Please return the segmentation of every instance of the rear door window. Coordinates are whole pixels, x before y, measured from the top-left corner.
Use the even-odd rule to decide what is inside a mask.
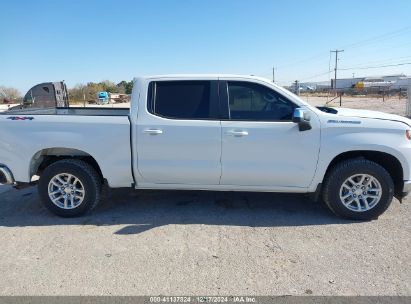
[[[160,81],[158,82],[151,83],[149,88],[148,107],[149,112],[158,116],[173,119],[218,119],[218,99],[216,102],[215,100],[212,87],[212,81]]]

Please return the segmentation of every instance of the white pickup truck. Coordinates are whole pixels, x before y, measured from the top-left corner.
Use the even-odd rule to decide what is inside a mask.
[[[345,218],[367,220],[376,218],[388,208],[394,196],[400,199],[411,190],[411,120],[404,117],[371,111],[313,107],[288,91],[264,79],[248,76],[204,75],[171,76],[135,78],[130,109],[62,108],[14,110],[0,114],[0,182],[20,186],[30,183],[35,175],[41,176],[38,182],[39,195],[46,206],[56,214],[67,217],[80,215],[91,210],[99,202],[102,186],[105,182],[112,188],[204,190],[310,193],[315,198],[322,198],[333,212]]]

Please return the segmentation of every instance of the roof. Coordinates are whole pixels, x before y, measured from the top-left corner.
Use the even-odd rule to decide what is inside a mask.
[[[260,80],[266,82],[271,82],[269,79],[252,75],[248,75],[228,74],[220,74],[214,73],[216,74],[172,74],[154,75],[138,77],[133,78],[136,79],[141,78],[145,79],[164,78],[193,78],[204,79],[225,78],[243,78]]]

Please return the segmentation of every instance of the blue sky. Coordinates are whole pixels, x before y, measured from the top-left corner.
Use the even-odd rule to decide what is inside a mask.
[[[272,67],[276,66],[276,80],[281,84],[286,84],[296,79],[303,81],[328,80],[330,49],[344,48],[345,52],[340,55],[339,68],[357,68],[340,71],[341,77],[388,74],[399,73],[411,74],[411,65],[369,69],[368,67],[411,62],[411,0],[331,1],[219,0],[186,0],[128,1],[91,0],[35,1],[0,1],[0,85],[13,86],[25,92],[34,84],[45,81],[65,80],[69,86],[90,81],[99,81],[107,79],[114,81],[129,80],[138,75],[173,73],[225,73],[252,74],[272,78]],[[331,69],[335,65],[332,58]]]

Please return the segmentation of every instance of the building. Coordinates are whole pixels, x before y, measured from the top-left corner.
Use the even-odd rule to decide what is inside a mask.
[[[337,84],[336,87],[337,90],[347,90],[353,88],[359,82],[364,81],[364,77],[358,77],[354,78],[337,79],[336,84]],[[331,79],[331,88],[335,88],[334,85],[334,79]]]
[[[339,91],[347,91],[354,88],[360,84],[362,88],[366,88],[390,90],[400,90],[408,88],[411,84],[411,77],[404,74],[399,74],[395,75],[389,75],[381,76],[365,77],[345,78],[337,79],[336,84],[336,89]],[[330,89],[334,89],[334,78],[330,81],[312,82],[300,83],[300,89],[302,92],[317,91],[325,91]],[[296,86],[293,83],[290,87]]]

